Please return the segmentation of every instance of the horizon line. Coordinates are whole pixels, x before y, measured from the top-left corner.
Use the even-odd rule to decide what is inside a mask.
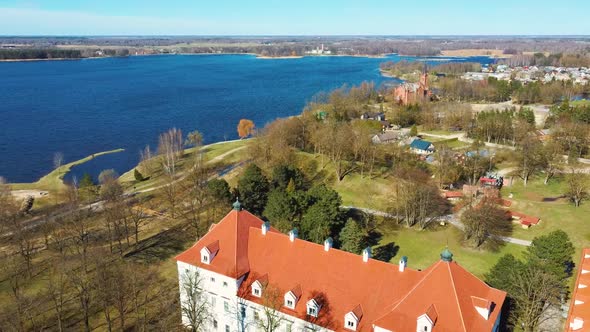
[[[9,35],[0,34],[0,38],[17,37],[34,37],[38,38],[57,37],[135,37],[197,37],[201,38],[210,37],[284,37],[433,37],[437,38],[460,37],[501,37],[524,38],[590,38],[590,34],[446,34],[442,35],[432,34],[275,34],[185,34],[111,34],[113,35],[105,34],[51,34],[47,35],[39,34],[25,34],[21,35],[17,34],[7,34]]]

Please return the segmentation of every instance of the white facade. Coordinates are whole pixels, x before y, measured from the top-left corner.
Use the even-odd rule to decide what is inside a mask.
[[[181,305],[186,302],[186,297],[183,293],[183,276],[189,273],[198,273],[202,287],[206,293],[206,297],[211,313],[210,318],[205,324],[203,331],[240,332],[248,332],[263,331],[258,326],[256,317],[264,318],[264,310],[262,306],[256,303],[241,298],[237,296],[239,287],[244,278],[237,280],[205,269],[199,268],[183,262],[177,261],[179,280],[179,284],[181,292],[180,297]],[[278,314],[283,316],[280,326],[276,331],[285,332],[292,332],[331,331],[296,317],[277,312]],[[188,325],[189,323],[184,315],[182,319],[183,324]],[[286,292],[285,299],[293,294]],[[316,307],[316,310],[321,310],[321,307]],[[314,304],[310,303],[312,308]]]

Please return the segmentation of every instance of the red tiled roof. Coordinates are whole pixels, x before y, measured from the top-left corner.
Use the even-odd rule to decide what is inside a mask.
[[[444,194],[446,199],[451,198],[459,198],[463,197],[463,193],[460,191],[446,191]]]
[[[439,261],[424,271],[419,271],[407,268],[401,273],[396,265],[372,259],[364,263],[361,256],[335,249],[325,252],[324,246],[298,239],[291,242],[288,236],[273,229],[265,235],[259,230],[263,222],[246,211],[232,211],[192,247],[177,256],[177,260],[235,278],[246,275],[237,294],[250,301],[262,304],[263,299],[251,295],[250,286],[257,280],[268,277],[268,284],[277,287],[283,294],[290,290],[300,297],[293,310],[281,307],[282,312],[306,320],[306,304],[311,298],[321,305],[320,316],[313,323],[337,331],[344,331],[344,316],[351,311],[360,319],[357,331],[373,331],[373,323],[396,332],[415,331],[417,318],[429,311],[437,316],[434,331],[490,331],[502,307],[506,293],[491,288],[454,262]],[[200,262],[200,249],[219,238],[220,250],[209,266]],[[478,314],[472,302],[471,296],[487,299],[496,305],[487,321]]]
[[[509,211],[511,217],[519,219],[521,224],[529,226],[530,225],[536,225],[540,222],[540,218],[527,215],[519,212],[513,211]]]
[[[352,312],[356,317],[359,320],[361,320],[363,316],[363,312],[362,307],[359,303],[352,311]]]
[[[590,331],[590,253],[590,248],[585,248],[582,252],[581,262],[578,266],[578,272],[574,290],[571,298],[571,302],[567,320],[565,327],[566,332],[574,331],[581,332]],[[579,320],[583,322],[581,327],[575,330],[573,325],[575,320]],[[575,304],[576,300],[585,302],[583,303]],[[583,271],[589,271],[589,272],[583,274]]]

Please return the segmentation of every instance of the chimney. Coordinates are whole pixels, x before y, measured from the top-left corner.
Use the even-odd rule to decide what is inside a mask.
[[[324,241],[324,249],[327,253],[332,247],[333,243],[333,239],[330,237]]]
[[[268,222],[264,222],[261,227],[261,229],[262,235],[266,235],[270,228],[270,223]]]
[[[368,247],[364,249],[362,253],[363,260],[364,262],[368,262],[369,258],[371,258],[371,249],[372,248]]]
[[[404,272],[405,268],[407,265],[407,256],[402,256],[402,257],[399,262],[399,272]]]
[[[294,241],[297,237],[298,236],[298,232],[297,229],[294,229],[289,232],[289,238],[291,242],[295,242]]]

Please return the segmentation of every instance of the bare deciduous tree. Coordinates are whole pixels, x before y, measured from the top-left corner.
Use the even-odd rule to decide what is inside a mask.
[[[198,272],[186,271],[181,278],[181,311],[188,328],[193,332],[201,331],[206,324],[207,320],[210,316],[210,309],[208,300],[207,300],[205,291],[203,290],[202,279]]]

